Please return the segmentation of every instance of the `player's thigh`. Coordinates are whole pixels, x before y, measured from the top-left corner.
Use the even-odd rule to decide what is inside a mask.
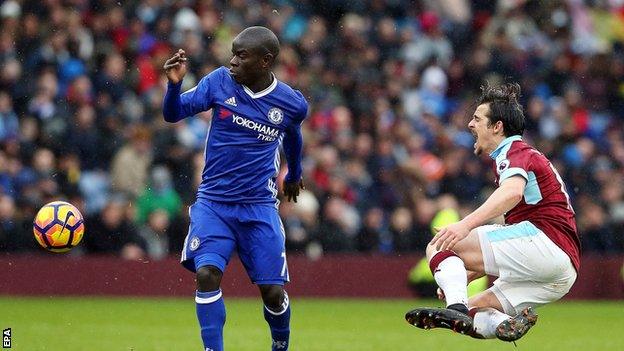
[[[513,225],[480,227],[479,236],[483,250],[486,274],[497,276],[504,281],[524,281],[529,280],[546,283],[551,283],[561,279],[568,280],[575,271],[568,256],[540,230],[528,221],[524,221]]]
[[[460,241],[453,247],[453,251],[462,259],[467,270],[479,273],[484,273],[483,257],[477,230],[475,229],[470,232],[468,236]],[[439,251],[435,247],[429,244],[427,247],[427,256],[429,260]]]
[[[507,314],[514,314],[529,306],[537,307],[560,299],[568,292],[576,279],[577,274],[568,256],[541,231],[529,222],[524,221],[513,225],[488,227],[479,231],[484,253],[485,269],[488,274],[500,277],[489,290],[497,296]]]
[[[194,271],[203,266],[213,266],[224,272],[232,253],[236,246],[236,239],[229,221],[218,213],[228,210],[222,208],[224,205],[202,200],[199,200],[189,208],[190,219],[189,232],[185,240],[181,260],[182,264],[189,270]]]
[[[266,205],[247,205],[241,213],[241,220],[239,228],[236,232],[238,254],[253,283],[261,285],[282,285],[289,280],[285,248],[285,232],[277,210],[274,206]]]

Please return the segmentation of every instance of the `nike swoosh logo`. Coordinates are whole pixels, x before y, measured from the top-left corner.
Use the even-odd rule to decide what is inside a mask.
[[[75,216],[72,211],[68,211],[68,212],[65,219],[63,226],[61,230],[61,234],[64,231],[67,225],[70,218]]]

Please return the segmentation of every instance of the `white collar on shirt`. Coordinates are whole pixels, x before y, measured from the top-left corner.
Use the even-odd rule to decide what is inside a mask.
[[[496,158],[500,153],[503,148],[509,144],[515,141],[522,140],[522,136],[518,135],[514,135],[504,139],[497,147],[494,151],[491,152],[489,156],[493,159],[497,159]]]
[[[256,93],[255,93],[245,85],[242,85],[245,92],[252,98],[256,99],[264,96],[272,92],[277,86],[278,81],[274,74],[271,71],[271,74],[273,78],[273,80],[269,86],[263,90]]]

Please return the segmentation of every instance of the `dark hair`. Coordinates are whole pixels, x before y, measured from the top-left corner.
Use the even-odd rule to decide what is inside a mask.
[[[485,104],[489,104],[490,112],[488,117],[489,121],[488,126],[502,120],[504,129],[504,133],[506,137],[523,134],[525,127],[525,119],[522,108],[518,100],[521,94],[521,89],[519,83],[509,83],[498,86],[491,86],[487,83],[481,87],[481,95],[477,101],[477,105]]]
[[[279,41],[277,37],[274,32],[269,29],[265,27],[259,26],[254,26],[244,29],[238,36],[244,37],[249,40],[250,48],[262,55],[269,53],[275,58],[279,55],[280,47]]]

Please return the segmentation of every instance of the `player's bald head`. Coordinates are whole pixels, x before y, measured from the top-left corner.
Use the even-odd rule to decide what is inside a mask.
[[[262,55],[269,53],[275,58],[278,56],[280,48],[279,40],[275,34],[268,28],[260,26],[254,26],[244,29],[234,40],[235,44]]]

